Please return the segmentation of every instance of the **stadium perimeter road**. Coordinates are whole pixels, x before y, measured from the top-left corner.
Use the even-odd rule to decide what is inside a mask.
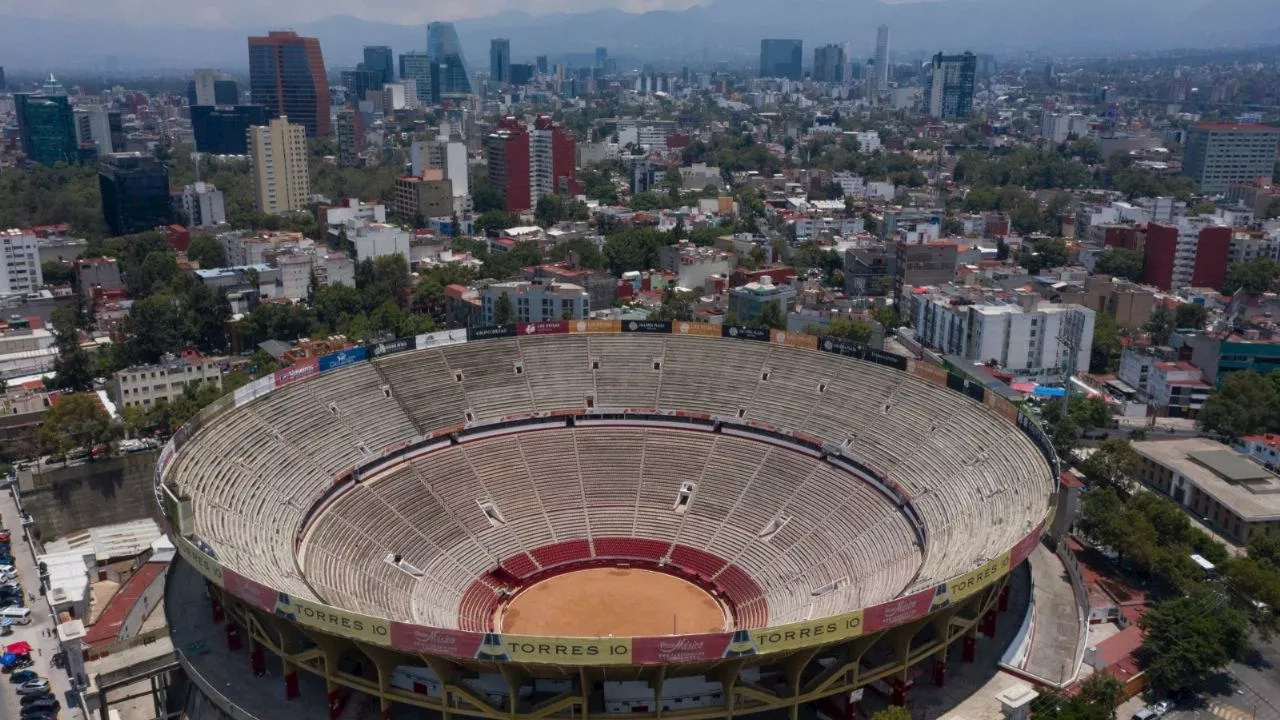
[[[1213,690],[1203,695],[1195,707],[1179,707],[1165,716],[1170,720],[1280,720],[1280,638],[1267,642],[1255,637],[1253,641],[1257,653],[1245,662],[1230,664]]]
[[[31,545],[24,539],[19,511],[11,486],[0,493],[0,509],[5,525],[11,532],[11,550],[24,590],[34,594],[34,601],[29,600],[27,604],[32,614],[32,623],[26,626],[14,626],[15,632],[11,635],[0,639],[0,644],[6,645],[21,641],[28,642],[32,647],[33,670],[49,680],[52,688],[62,705],[60,720],[85,720],[72,691],[70,678],[65,670],[53,667],[52,658],[59,649],[56,637],[48,634],[57,627],[47,600],[39,591],[39,575]],[[6,674],[0,688],[0,718],[18,718],[20,714],[19,700],[14,685],[9,684]]]

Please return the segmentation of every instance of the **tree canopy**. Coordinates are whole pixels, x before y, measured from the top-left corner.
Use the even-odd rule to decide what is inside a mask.
[[[37,431],[37,440],[43,452],[55,455],[64,455],[76,448],[92,449],[103,444],[110,444],[121,436],[121,429],[102,406],[97,395],[92,393],[71,393],[59,396],[45,416],[43,423]]]
[[[1280,427],[1280,370],[1274,370],[1265,377],[1251,371],[1239,371],[1226,375],[1221,386],[1210,394],[1197,416],[1197,423],[1202,430],[1230,441],[1247,435],[1274,431]]]
[[[1120,247],[1108,247],[1097,256],[1095,269],[1098,273],[1102,273],[1136,282],[1141,282],[1143,275],[1144,256],[1141,252]]]

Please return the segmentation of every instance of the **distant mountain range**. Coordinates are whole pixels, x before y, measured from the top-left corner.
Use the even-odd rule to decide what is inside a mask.
[[[886,3],[876,0],[713,0],[710,4],[680,12],[664,11],[630,14],[615,10],[536,16],[515,12],[455,23],[474,71],[487,67],[489,37],[510,37],[515,61],[532,61],[537,54],[587,58],[598,44],[626,62],[652,62],[673,67],[709,59],[747,63],[757,56],[761,37],[800,37],[806,42],[806,65],[816,44],[847,42],[853,58],[871,54],[877,25],[890,25],[894,52],[947,51],[1115,54],[1177,48],[1227,48],[1280,42],[1280,2],[1269,0],[940,0]],[[269,27],[222,28],[150,27],[120,22],[34,19],[0,15],[0,64],[13,70],[48,71],[116,68],[121,70],[217,67],[233,72],[247,67],[246,36],[264,33]],[[292,26],[300,34],[319,37],[329,67],[355,65],[365,44],[390,45],[395,53],[425,49],[425,27],[366,21],[346,15]]]

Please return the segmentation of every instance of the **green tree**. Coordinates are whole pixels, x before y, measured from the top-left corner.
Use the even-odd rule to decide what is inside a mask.
[[[1114,276],[1137,282],[1142,281],[1144,257],[1141,252],[1120,247],[1108,247],[1098,254],[1095,267],[1096,272]]]
[[[1213,590],[1205,587],[1195,587],[1187,596],[1170,599],[1156,605],[1139,623],[1143,636],[1143,645],[1139,652],[1153,688],[1158,692],[1174,694],[1195,693],[1204,689],[1210,677],[1229,662],[1240,658],[1247,647],[1248,618]]]
[[[124,329],[131,338],[128,344],[131,363],[155,363],[165,354],[180,351],[188,336],[187,319],[176,298],[167,294],[156,294],[135,301],[124,324]]]
[[[55,344],[58,354],[54,361],[55,386],[60,389],[85,392],[91,390],[94,377],[94,363],[88,352],[80,346],[76,310],[69,305],[57,306],[52,313],[53,329]]]
[[[1265,209],[1264,218],[1269,220],[1272,219],[1280,218],[1280,198],[1273,198],[1269,203]]]
[[[493,325],[506,325],[514,323],[515,317],[512,302],[507,292],[503,292],[494,303],[493,318]]]
[[[1207,316],[1207,311],[1203,305],[1190,303],[1180,303],[1175,312],[1175,327],[1179,329],[1193,329],[1198,330],[1203,329]]]
[[[1277,277],[1280,273],[1280,264],[1267,258],[1256,258],[1249,261],[1234,263],[1228,266],[1222,291],[1227,294],[1232,294],[1239,290],[1243,290],[1247,293],[1254,294],[1268,292],[1277,286]]]
[[[1086,397],[1074,395],[1068,398],[1068,413],[1077,427],[1085,431],[1109,426],[1111,421],[1111,413],[1109,405],[1100,397]]]
[[[198,235],[192,238],[187,250],[188,259],[199,264],[200,267],[205,269],[226,267],[228,263],[224,248],[217,238],[209,235]]]
[[[37,433],[37,441],[44,452],[56,455],[64,455],[76,447],[90,449],[104,443],[110,443],[120,437],[122,428],[114,422],[94,393],[72,393],[59,396],[46,414],[43,422]]]
[[[476,219],[474,225],[477,231],[481,233],[492,231],[497,232],[519,225],[519,219],[513,214],[502,209],[493,209],[480,214]]]
[[[1204,431],[1233,442],[1245,435],[1267,432],[1276,426],[1280,400],[1276,384],[1252,371],[1240,371],[1226,375],[1221,386],[1211,393],[1197,416],[1197,424]]]
[[[1153,312],[1144,329],[1151,335],[1152,343],[1159,346],[1167,345],[1176,329],[1176,319],[1175,314],[1163,305],[1158,305]]]
[[[882,710],[878,711],[871,716],[871,720],[912,720],[912,715],[906,708],[896,705],[892,705]]]
[[[749,327],[761,329],[776,329],[781,330],[786,328],[786,316],[778,302],[770,302],[764,306],[758,314],[751,321],[747,323]]]
[[[1048,269],[1060,267],[1066,264],[1068,257],[1068,251],[1064,239],[1043,239],[1036,242],[1024,245],[1019,256],[1019,263],[1025,267],[1030,274],[1037,274],[1043,269]]]
[[[1091,487],[1110,487],[1127,494],[1132,488],[1141,466],[1141,457],[1127,441],[1116,439],[1106,439],[1081,463],[1080,468]]]
[[[632,228],[617,232],[607,237],[603,249],[603,254],[609,271],[616,276],[628,271],[643,271],[657,266],[659,249],[670,241],[665,235],[652,228]]]
[[[1122,349],[1119,327],[1113,315],[1104,311],[1096,314],[1091,348],[1090,363],[1090,372],[1099,374],[1114,372],[1118,365],[1118,357]]]
[[[870,341],[874,332],[874,327],[869,323],[859,318],[833,317],[824,329],[813,328],[818,332],[810,332],[807,327],[805,332],[816,335],[824,335],[846,339],[865,344]]]
[[[42,263],[41,268],[41,272],[44,282],[48,284],[74,284],[75,280],[75,267],[71,263],[55,260],[50,260]]]
[[[895,308],[887,305],[879,306],[871,308],[871,315],[878,323],[884,327],[886,331],[891,331],[904,325],[904,324]]]
[[[546,227],[550,227],[563,220],[586,221],[589,216],[587,207],[584,203],[557,195],[546,195],[539,199],[535,207],[535,217],[539,225]]]

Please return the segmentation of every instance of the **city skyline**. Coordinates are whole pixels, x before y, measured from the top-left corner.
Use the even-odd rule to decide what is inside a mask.
[[[1063,10],[1045,0],[1034,0],[1010,8],[1007,0],[887,3],[876,0],[855,0],[837,5],[819,0],[798,0],[793,11],[780,15],[759,0],[713,0],[687,9],[629,14],[605,3],[588,12],[540,14],[507,12],[454,21],[444,7],[426,17],[371,8],[361,18],[337,14],[275,16],[268,12],[221,26],[199,26],[186,16],[176,19],[150,18],[163,26],[88,15],[41,20],[0,14],[0,46],[5,48],[0,60],[10,69],[165,68],[212,66],[234,69],[244,60],[234,49],[241,37],[283,27],[320,39],[332,64],[341,68],[359,62],[363,45],[390,45],[396,53],[420,49],[426,21],[454,22],[465,53],[473,59],[486,57],[491,37],[512,38],[512,62],[531,62],[538,54],[587,54],[597,45],[632,49],[625,53],[642,62],[663,58],[682,64],[704,56],[736,63],[758,56],[759,38],[795,37],[811,48],[830,43],[849,43],[849,58],[871,57],[875,51],[877,25],[893,27],[893,54],[948,52],[1102,54],[1143,52],[1156,49],[1234,47],[1272,43],[1280,26],[1280,6],[1260,0],[1232,0],[1241,12],[1202,14],[1203,0],[1173,0],[1156,16],[1149,13],[1150,0],[1085,0],[1077,16],[1103,12],[1115,22],[1088,25],[1058,17]]]

